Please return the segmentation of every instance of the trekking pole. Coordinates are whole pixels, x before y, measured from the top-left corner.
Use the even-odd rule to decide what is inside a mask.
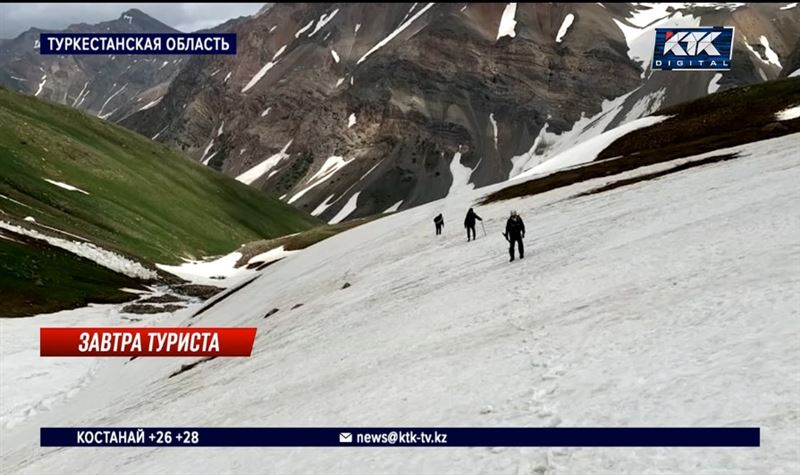
[[[482,228],[484,233],[484,236],[487,236],[487,234],[485,230],[485,227],[483,221],[481,221]]]

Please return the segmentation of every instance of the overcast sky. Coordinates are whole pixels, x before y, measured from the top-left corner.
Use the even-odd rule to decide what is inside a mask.
[[[64,28],[73,23],[96,23],[118,18],[122,12],[132,8],[137,8],[164,23],[184,32],[189,32],[214,26],[232,18],[256,13],[264,3],[82,3],[0,3],[0,38],[13,38],[31,27],[56,30]]]

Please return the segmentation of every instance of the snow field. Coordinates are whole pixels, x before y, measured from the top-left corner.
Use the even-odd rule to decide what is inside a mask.
[[[269,267],[258,279],[191,321],[194,326],[234,325],[259,327],[252,358],[218,358],[174,378],[167,377],[189,359],[146,359],[111,362],[67,404],[2,433],[3,465],[14,473],[82,473],[259,472],[266,466],[277,473],[399,473],[527,473],[662,472],[791,473],[799,470],[795,406],[800,398],[800,297],[797,292],[800,159],[796,134],[735,148],[743,157],[576,199],[568,197],[616,178],[609,177],[540,195],[477,207],[489,235],[467,244],[459,223],[476,199],[507,184],[467,192],[368,223],[319,243]],[[761,449],[542,449],[492,448],[254,449],[178,451],[169,448],[148,450],[145,458],[141,449],[43,449],[38,446],[38,427],[43,425],[270,426],[761,426]],[[511,208],[519,210],[528,228],[525,259],[509,265],[506,246],[499,233]],[[442,211],[449,225],[441,237],[434,236],[431,218]],[[271,307],[280,310],[265,320]]]

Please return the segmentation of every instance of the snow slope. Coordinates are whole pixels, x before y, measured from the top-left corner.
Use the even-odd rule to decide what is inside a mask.
[[[267,268],[258,279],[193,320],[194,326],[258,326],[252,358],[217,358],[171,379],[169,375],[193,358],[112,360],[69,403],[0,434],[3,472],[25,474],[56,473],[264,473],[354,473],[797,473],[800,468],[796,425],[800,395],[800,295],[797,291],[800,158],[797,134],[735,148],[743,157],[584,197],[568,199],[573,194],[610,181],[612,176],[540,195],[476,208],[490,234],[470,244],[454,229],[434,237],[430,218],[440,211],[455,223],[477,197],[506,185],[494,185],[385,217],[323,241]],[[758,449],[369,448],[225,449],[43,449],[37,446],[39,426],[94,426],[761,426],[762,446]],[[500,231],[511,207],[519,210],[528,227],[526,259],[509,264]],[[262,318],[272,307],[280,310],[268,319]]]
[[[241,252],[233,252],[226,255],[200,261],[193,261],[187,260],[182,264],[173,266],[161,264],[155,265],[160,269],[166,271],[191,282],[222,287],[227,287],[238,282],[244,277],[253,272],[243,268],[236,268],[235,265],[242,256]]]
[[[0,388],[0,427],[8,429],[37,414],[49,411],[78,394],[96,375],[102,366],[114,360],[113,358],[73,358],[69,357],[39,358],[39,331],[41,327],[117,326],[152,325],[158,322],[166,323],[163,317],[186,318],[197,310],[198,303],[193,303],[189,308],[178,311],[174,316],[165,313],[140,316],[121,314],[120,310],[125,304],[107,305],[97,305],[28,318],[0,319],[0,371],[3,376]]]
[[[542,163],[520,174],[516,178],[527,178],[538,174],[547,173],[593,161],[599,154],[616,140],[633,131],[654,125],[668,118],[668,116],[648,116],[627,123],[596,136],[569,149]]]
[[[619,113],[628,97],[636,91],[632,91],[616,98],[603,101],[600,112],[592,116],[586,117],[583,113],[580,120],[575,122],[570,130],[557,135],[549,131],[547,122],[541,129],[530,150],[526,153],[511,158],[513,167],[508,178],[513,178],[558,155],[569,150],[577,145],[603,133]]]

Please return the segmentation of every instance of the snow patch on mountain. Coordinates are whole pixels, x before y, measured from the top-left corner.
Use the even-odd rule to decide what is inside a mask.
[[[243,94],[249,90],[258,83],[269,70],[276,65],[280,61],[276,62],[270,61],[259,70],[243,88],[241,91]]]
[[[494,147],[496,151],[498,148],[498,128],[497,123],[492,112],[491,114],[490,112],[489,119],[492,126],[493,132]]]
[[[603,101],[600,112],[587,118],[582,114],[581,119],[575,122],[570,130],[559,134],[550,132],[546,124],[540,131],[534,145],[528,153],[511,159],[515,164],[511,173],[517,172],[517,174],[536,166],[580,143],[590,139],[604,132],[609,125],[620,112],[626,100],[635,90],[614,99]]]
[[[648,115],[654,112],[660,108],[664,101],[666,96],[666,89],[663,88],[646,95],[633,104],[628,112],[622,122],[628,122]]]
[[[160,102],[163,98],[163,96],[160,97],[148,103],[144,106],[137,110],[140,111],[147,110],[152,108],[159,104]]]
[[[111,116],[112,115],[118,110],[119,110],[119,107],[118,107],[116,108],[115,108],[111,111],[105,114],[101,114],[97,117],[103,120],[104,120]]]
[[[373,53],[390,42],[394,38],[409,26],[418,18],[433,6],[435,3],[432,2],[427,4],[409,19],[398,26],[395,30],[374,46],[357,61],[357,64],[361,64],[365,60]]]
[[[264,175],[283,160],[289,158],[290,154],[286,153],[294,140],[289,140],[289,142],[277,153],[271,156],[259,164],[251,168],[245,172],[237,176],[236,180],[249,185]]]
[[[516,176],[522,172],[525,167],[530,168],[535,166],[542,162],[545,158],[542,156],[540,160],[536,161],[537,150],[542,142],[545,140],[545,136],[548,134],[547,130],[549,124],[546,122],[541,128],[528,152],[512,157],[510,160],[512,164],[512,168],[509,173],[509,179]]]
[[[333,49],[330,50],[330,51],[333,58],[336,63],[338,63],[340,62],[340,58],[336,51]],[[343,81],[343,77],[342,79],[339,81]],[[338,86],[340,83],[337,84],[337,85]]]
[[[634,10],[633,14],[624,21],[613,19],[623,34],[628,46],[628,56],[642,68],[641,76],[643,79],[651,63],[655,38],[655,28],[660,27],[695,27],[700,26],[701,18],[690,15],[685,15],[680,11],[676,11],[670,14],[665,10],[672,6],[668,4],[651,4],[653,8],[646,10]]]
[[[707,91],[709,95],[710,94],[714,93],[719,89],[720,85],[719,86],[719,81],[722,77],[722,73],[715,73],[711,80],[709,82]]]
[[[79,101],[82,97],[88,85],[88,81],[86,81],[83,87],[76,98],[74,100],[72,104],[72,107],[76,107]]]
[[[44,75],[41,79],[36,92],[34,96],[37,96],[42,92],[43,88],[46,83],[47,79],[47,75]]]
[[[368,171],[363,174],[359,180],[360,181],[364,180],[364,179],[382,163],[382,160],[380,160],[371,167]]]
[[[561,43],[567,32],[571,26],[574,20],[574,14],[571,13],[566,15],[560,27],[556,37],[556,42]]]
[[[343,207],[329,222],[329,224],[337,224],[345,219],[356,210],[357,205],[357,201],[360,194],[360,190],[350,197]]]
[[[175,275],[183,279],[196,283],[215,285],[224,287],[233,283],[231,278],[253,273],[253,271],[243,268],[236,268],[235,264],[241,259],[242,255],[239,251],[231,253],[211,260],[192,260],[184,259],[183,264],[175,265],[156,264],[157,268]]]
[[[82,95],[84,96],[79,96],[80,100],[77,104],[78,105],[73,105],[73,107],[80,107],[88,96],[90,94],[91,90],[86,90],[86,92]]]
[[[307,186],[292,196],[288,201],[289,204],[292,204],[312,189],[331,178],[331,177],[355,159],[348,160],[341,156],[331,156],[326,160],[318,171],[311,177],[307,181]]]
[[[125,90],[127,86],[127,82],[117,91],[111,94],[106,100],[101,107],[97,114],[98,117],[103,118],[110,116],[110,114],[102,115],[103,111],[107,104],[115,97]],[[112,91],[114,86],[116,86],[116,82],[112,87]]]
[[[331,194],[310,213],[314,216],[318,216],[328,209],[331,205],[335,203],[334,196],[336,195]]]
[[[776,113],[776,119],[780,121],[784,121],[796,119],[800,116],[800,104],[783,110]]]
[[[163,128],[152,137],[151,136],[151,140],[156,140],[168,127],[168,125],[167,125]]]
[[[465,191],[474,189],[475,185],[469,182],[473,169],[460,163],[462,155],[460,152],[456,152],[451,161],[449,169],[452,177],[452,181],[446,196],[450,197]]]
[[[347,127],[350,128],[356,124],[356,117],[355,113],[351,113],[348,118],[348,123]]]
[[[316,26],[313,31],[309,34],[309,38],[313,36],[331,21],[333,18],[339,11],[338,7],[332,12],[328,14],[322,14]]]
[[[768,62],[775,65],[779,68],[783,68],[778,55],[770,46],[769,41],[764,35],[760,35],[760,41],[761,45],[765,48],[765,53]]]
[[[350,163],[353,159],[348,160],[343,157],[339,156],[331,156],[325,161],[320,169],[313,175],[309,181],[314,181],[321,178],[331,175]]]
[[[399,209],[402,205],[403,204],[403,200],[401,200],[396,203],[390,206],[390,207],[383,211],[383,214],[394,212],[398,211]]]
[[[315,21],[312,19],[310,22],[303,27],[298,30],[295,34],[295,38],[299,38],[303,33],[312,27]]]
[[[287,46],[288,45],[284,45],[280,47],[273,56],[272,60],[273,62],[286,50]]]
[[[75,191],[88,195],[91,194],[81,189],[66,183],[45,178],[44,181],[61,188],[70,191]]]
[[[790,3],[778,9],[782,10],[786,10],[791,9],[797,7],[798,3]]]
[[[46,235],[32,229],[24,228],[0,220],[0,228],[46,242],[51,245],[68,251],[79,256],[90,260],[113,271],[133,278],[154,279],[158,276],[155,272],[132,260],[88,242],[77,242]]]
[[[516,24],[515,17],[516,13],[517,3],[508,3],[503,11],[498,29],[496,40],[498,40],[504,36],[508,36],[514,38],[516,34],[515,30]]]
[[[619,138],[633,131],[654,125],[665,120],[670,116],[648,116],[622,125],[588,140],[520,174],[516,178],[520,179],[547,173],[593,161],[606,148]]]
[[[262,117],[266,117],[264,116],[268,115],[271,110],[271,107],[267,107],[260,115]]]
[[[230,78],[232,74],[232,72],[228,72],[224,78],[223,83],[226,83]]]
[[[207,164],[206,157],[213,146],[214,144],[214,139],[211,139],[204,151],[203,155],[201,157],[200,161],[205,165]]]
[[[625,19],[626,21],[637,28],[642,29],[662,20],[670,16],[669,9],[680,9],[686,5],[682,3],[638,3],[632,5],[631,15]]]
[[[206,159],[202,161],[202,164],[206,166],[210,163],[211,159],[219,152],[215,151],[209,155]]]

